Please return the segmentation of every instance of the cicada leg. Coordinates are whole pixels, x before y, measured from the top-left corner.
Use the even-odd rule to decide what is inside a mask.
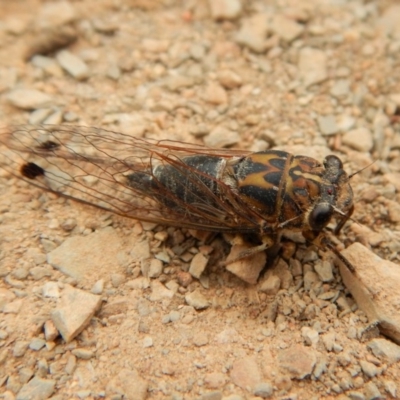
[[[352,274],[356,273],[353,265],[340,253],[332,242],[328,238],[324,233],[320,232],[321,233],[316,233],[312,231],[304,231],[303,234],[306,240],[315,245],[319,248],[323,250],[328,249],[332,252],[341,263],[343,263]]]

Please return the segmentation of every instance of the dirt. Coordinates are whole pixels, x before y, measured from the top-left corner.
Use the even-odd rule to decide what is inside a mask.
[[[400,367],[395,343],[390,359],[371,349],[384,337],[360,309],[344,285],[332,253],[306,244],[299,235],[284,239],[276,262],[253,284],[246,283],[220,265],[231,249],[225,237],[136,221],[81,204],[28,185],[0,167],[0,229],[1,233],[0,284],[0,395],[5,399],[45,398],[176,399],[361,399],[398,398]],[[339,251],[358,241],[382,258],[399,264],[400,239],[399,196],[400,32],[397,25],[400,9],[397,1],[245,1],[235,17],[213,16],[208,1],[143,1],[127,0],[51,2],[27,0],[3,3],[0,25],[0,112],[2,128],[10,124],[47,123],[94,126],[152,139],[167,139],[254,151],[280,149],[322,160],[328,153],[338,155],[350,175],[356,205],[354,215],[334,241]],[[71,318],[87,320],[81,333],[68,342],[52,330],[52,317],[61,304]],[[68,310],[63,293],[74,293],[70,287],[101,298],[101,305],[75,302]],[[67,72],[58,55],[63,47],[86,65],[74,63],[79,72]],[[35,89],[31,99],[19,89]],[[6,148],[2,146],[0,163],[5,163]],[[387,297],[398,303],[398,294],[387,293]],[[191,267],[192,259],[196,257],[200,265]],[[326,229],[332,238],[333,223]],[[226,11],[227,4],[216,1]]]

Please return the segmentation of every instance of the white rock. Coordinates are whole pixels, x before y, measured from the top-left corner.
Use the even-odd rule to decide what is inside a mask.
[[[231,70],[226,69],[220,71],[217,76],[220,83],[224,88],[229,89],[233,89],[238,87],[242,85],[243,82],[241,77],[235,72]]]
[[[101,305],[101,297],[66,285],[62,292],[61,298],[57,307],[51,314],[52,321],[66,342],[69,342],[75,338],[87,326],[94,315]]]
[[[242,4],[240,0],[209,0],[209,6],[211,11],[211,15],[214,20],[221,20],[225,19],[230,20],[235,19],[241,15],[242,9]]]
[[[61,67],[65,70],[72,76],[76,79],[81,80],[88,78],[89,74],[89,69],[86,63],[78,57],[70,52],[66,50],[61,50],[56,56],[56,58]]]
[[[275,295],[277,294],[279,290],[281,285],[281,281],[279,277],[275,275],[270,275],[262,284],[260,288],[260,290],[268,295]]]
[[[58,247],[47,254],[47,262],[60,271],[65,274],[72,277],[82,283],[87,281],[92,284],[102,278],[108,279],[111,271],[123,273],[122,267],[118,266],[117,259],[117,255],[122,249],[122,244],[116,232],[111,228],[107,228],[83,237],[77,236],[68,238]],[[107,245],[105,252],[105,243]]]
[[[210,302],[198,291],[196,290],[185,295],[185,300],[187,304],[193,307],[198,310],[207,308],[210,306]]]
[[[55,380],[44,379],[36,376],[25,384],[23,386],[16,396],[16,400],[35,399],[44,400],[50,397],[54,392],[55,386],[57,381]]]
[[[203,254],[201,253],[197,253],[192,259],[190,264],[189,273],[194,277],[198,279],[199,279],[206,267],[208,262],[208,258]]]
[[[276,15],[272,20],[271,27],[272,31],[278,35],[279,37],[287,42],[291,42],[292,41],[302,34],[304,30],[304,26],[291,19],[290,19],[283,15]]]
[[[226,269],[237,276],[244,281],[251,284],[256,284],[261,271],[265,267],[266,261],[266,255],[265,251],[255,253],[247,257],[231,262],[229,261],[235,259],[242,253],[247,250],[251,250],[251,246],[246,244],[236,244],[232,246],[230,253],[227,258],[226,263],[227,261]]]
[[[319,333],[315,330],[309,327],[304,327],[301,329],[301,333],[306,345],[311,346],[316,346],[319,340]]]
[[[318,123],[321,133],[325,136],[332,135],[338,132],[338,128],[336,124],[336,119],[334,115],[328,115],[324,116],[319,116],[318,119]]]
[[[279,365],[282,369],[286,370],[292,378],[297,379],[302,379],[311,374],[317,360],[316,354],[310,347],[306,347],[298,344],[295,344],[285,350],[282,350],[278,355]]]
[[[260,53],[264,52],[267,48],[268,44],[266,39],[269,28],[268,14],[259,13],[252,17],[243,20],[240,30],[236,36],[236,41],[240,44],[245,46],[255,52]]]
[[[400,304],[400,297],[398,289],[400,286],[400,272],[397,264],[382,259],[359,243],[354,243],[346,249],[342,251],[343,256],[351,263],[356,272],[355,274],[351,273],[347,268],[340,260],[336,260],[339,266],[343,281],[353,296],[360,308],[366,313],[371,322],[378,323],[381,333],[393,339],[394,342],[400,343],[400,316],[398,310],[398,304]]]
[[[145,400],[148,394],[147,392],[148,384],[146,380],[141,377],[135,368],[131,367],[128,369],[116,369],[110,379],[106,387],[108,397],[120,397],[122,393],[124,397],[128,399],[135,400]],[[113,396],[114,393],[117,396]]]
[[[42,290],[43,296],[48,297],[58,298],[60,295],[58,284],[57,282],[46,282],[43,286]]]
[[[47,28],[59,26],[67,24],[71,22],[76,18],[76,14],[71,2],[67,1],[58,1],[54,2],[48,2],[44,3],[39,12],[36,18],[41,28]]]
[[[388,340],[381,338],[375,338],[370,341],[367,346],[373,353],[377,357],[382,359],[386,362],[393,363],[400,361],[400,346]]]
[[[341,80],[337,80],[331,88],[330,93],[334,96],[338,98],[344,97],[348,95],[350,92],[350,80],[346,79],[339,79]]]
[[[18,108],[29,110],[39,108],[45,107],[52,104],[53,100],[49,95],[37,90],[31,89],[16,89],[7,94],[7,99],[9,103]]]
[[[307,87],[317,83],[320,83],[328,78],[327,67],[327,57],[326,52],[321,50],[309,47],[306,47],[300,50],[299,59],[299,66],[300,77],[302,80],[303,84]]]
[[[371,131],[367,128],[361,127],[362,128],[357,128],[349,131],[344,134],[342,138],[342,143],[356,150],[363,152],[368,152],[372,149],[373,145],[373,140]]]
[[[219,148],[232,146],[240,141],[240,136],[237,132],[233,131],[221,126],[216,126],[204,139],[204,143],[208,146],[212,148]]]
[[[165,287],[162,283],[156,280],[155,280],[151,282],[151,293],[149,297],[149,300],[154,302],[158,301],[162,301],[164,299],[170,299],[174,296],[174,292]]]
[[[212,82],[207,85],[204,95],[204,99],[209,103],[217,105],[224,104],[228,103],[228,96],[224,88],[218,84],[214,82]]]

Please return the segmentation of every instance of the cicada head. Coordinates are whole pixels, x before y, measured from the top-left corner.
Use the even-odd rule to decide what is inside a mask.
[[[311,210],[308,215],[308,224],[311,230],[315,232],[320,232],[330,221],[334,216],[338,219],[338,223],[335,230],[335,234],[339,233],[344,224],[350,217],[354,210],[353,199],[353,192],[349,180],[348,174],[344,171],[342,162],[339,158],[333,155],[329,155],[325,159],[323,163],[325,170],[323,174],[320,195],[313,205]]]

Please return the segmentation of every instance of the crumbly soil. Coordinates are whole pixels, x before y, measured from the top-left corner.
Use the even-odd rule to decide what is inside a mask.
[[[0,169],[0,398],[24,399],[34,392],[32,379],[37,379],[38,398],[187,399],[331,399],[362,399],[395,398],[400,387],[400,363],[373,354],[368,344],[380,335],[346,290],[331,252],[308,246],[298,236],[284,239],[276,264],[253,285],[245,283],[218,264],[228,256],[230,246],[223,238],[122,218],[33,188]],[[32,122],[96,126],[149,138],[162,138],[255,151],[277,148],[321,159],[332,152],[341,158],[348,173],[360,172],[352,178],[356,211],[335,242],[340,250],[357,240],[383,258],[399,264],[400,212],[400,128],[400,9],[397,0],[347,1],[246,1],[232,20],[222,1],[223,16],[214,18],[206,1],[85,0],[55,3],[36,0],[2,1],[0,27],[0,117],[2,126]],[[67,343],[59,336],[44,335],[44,324],[50,322],[64,291],[71,287],[102,297],[100,307],[78,335]],[[52,267],[47,254],[75,237],[77,260],[71,247],[60,256],[73,259],[76,275]],[[87,64],[83,75],[72,76],[55,60],[62,46]],[[11,95],[18,89],[35,89],[49,96],[46,104],[37,96],[24,105]],[[193,258],[200,252],[210,260],[199,280],[188,273]],[[66,24],[76,37],[74,42],[63,31]],[[146,263],[134,254],[148,251]],[[66,313],[80,313],[75,304]],[[46,59],[32,58],[36,54],[46,55]]]

